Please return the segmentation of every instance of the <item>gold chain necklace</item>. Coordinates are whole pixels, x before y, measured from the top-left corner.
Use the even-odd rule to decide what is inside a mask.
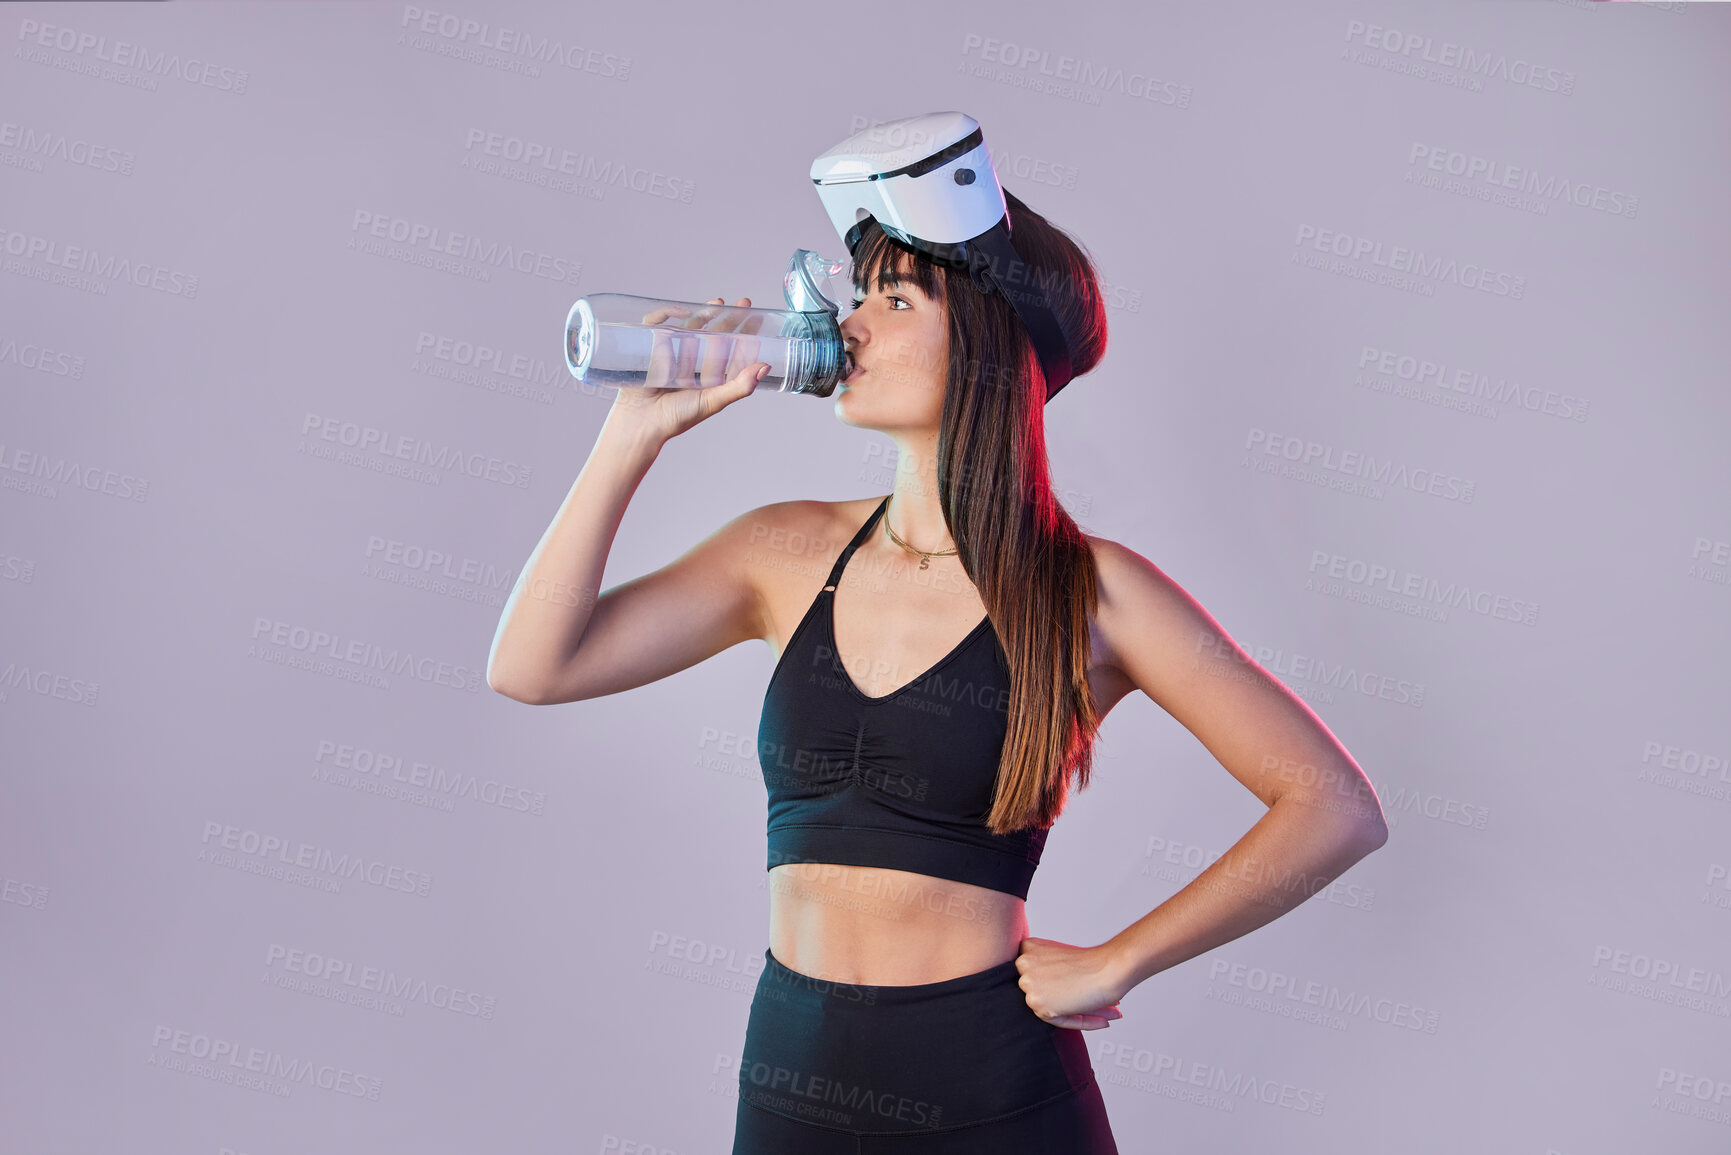
[[[906,551],[921,555],[921,561],[918,568],[922,570],[928,569],[930,557],[949,556],[958,553],[958,549],[931,552],[921,551],[911,546],[895,534],[889,523],[889,505],[893,498],[893,493],[886,503],[883,523],[886,531],[891,538]]]

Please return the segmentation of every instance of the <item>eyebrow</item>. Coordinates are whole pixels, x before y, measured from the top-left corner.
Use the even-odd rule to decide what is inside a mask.
[[[883,291],[918,289],[918,284],[912,278],[905,278],[894,272],[886,272],[880,277],[871,278],[874,286]]]
[[[920,294],[923,299],[926,295],[916,280],[909,276],[903,277],[903,269],[891,267],[886,264],[881,266],[878,273],[867,277],[867,288],[854,290],[853,299],[856,305],[864,301],[864,296],[874,288],[880,291],[890,292],[899,290],[905,292],[910,290]]]

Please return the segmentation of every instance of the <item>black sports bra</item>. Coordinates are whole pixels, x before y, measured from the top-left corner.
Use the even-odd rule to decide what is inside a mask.
[[[861,692],[840,662],[834,637],[833,593],[848,561],[888,505],[887,497],[837,558],[827,580],[792,635],[768,683],[758,731],[758,755],[768,791],[768,866],[805,862],[893,868],[986,887],[1025,899],[1046,842],[1046,828],[1029,827],[1004,836],[992,833],[985,824],[1007,729],[1009,666],[989,615],[932,667],[890,694],[873,698]]]

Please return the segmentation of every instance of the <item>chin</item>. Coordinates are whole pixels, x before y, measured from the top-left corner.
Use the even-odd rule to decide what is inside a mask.
[[[875,426],[859,419],[854,406],[848,402],[851,391],[845,392],[836,392],[833,410],[838,420],[851,426],[862,428],[877,428]]]
[[[840,388],[833,394],[835,415],[839,421],[854,427],[887,433],[913,428],[907,419],[895,420],[896,413],[908,409],[904,398],[902,410],[896,409],[895,398],[891,397],[886,407],[884,396],[869,391],[856,395],[857,386],[851,386],[844,390]],[[941,417],[941,413],[933,413],[929,419],[934,432]]]

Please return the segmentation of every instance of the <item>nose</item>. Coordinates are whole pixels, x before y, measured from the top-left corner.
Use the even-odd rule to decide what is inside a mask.
[[[850,345],[857,343],[865,337],[864,329],[860,322],[861,310],[856,309],[847,316],[841,320],[838,327],[845,341]]]

